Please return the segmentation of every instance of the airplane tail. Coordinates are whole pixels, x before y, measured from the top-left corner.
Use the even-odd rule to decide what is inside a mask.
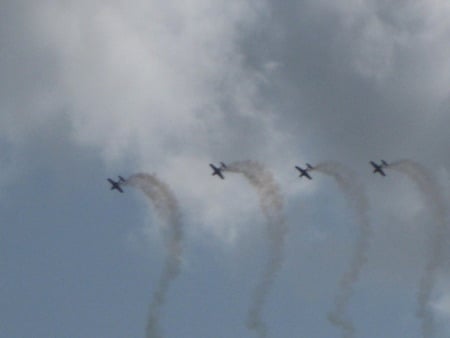
[[[125,181],[125,179],[121,176],[119,174],[118,179],[119,177],[119,182],[124,183]]]
[[[382,165],[386,167],[388,166],[388,164],[385,160],[381,160]]]
[[[227,168],[226,164],[224,162],[220,162],[222,168],[225,169]]]
[[[306,163],[307,168],[310,170],[314,169],[313,166],[312,166],[308,163]]]

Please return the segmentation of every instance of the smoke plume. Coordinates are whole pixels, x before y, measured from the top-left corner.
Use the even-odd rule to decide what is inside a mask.
[[[357,180],[356,176],[350,169],[339,163],[335,162],[324,162],[313,168],[318,171],[332,177],[337,183],[339,187],[347,199],[350,205],[355,211],[358,223],[360,227],[350,260],[350,264],[348,268],[341,277],[338,290],[334,302],[334,308],[328,313],[328,318],[331,323],[342,331],[343,338],[352,338],[355,334],[353,322],[349,319],[345,317],[350,299],[354,292],[354,285],[358,281],[361,271],[367,259],[367,254],[369,246],[371,234],[371,227],[368,215],[368,202],[364,188]]]
[[[429,237],[429,242],[425,268],[420,282],[418,294],[418,309],[417,314],[421,321],[422,337],[427,338],[434,336],[434,325],[432,315],[428,307],[433,287],[436,281],[437,273],[442,262],[442,250],[446,234],[446,211],[444,200],[438,185],[430,172],[423,166],[411,160],[402,160],[391,164],[390,163],[389,167],[408,176],[416,185],[422,195],[427,208],[431,211],[435,220],[435,224],[426,227]]]
[[[181,222],[181,217],[177,201],[174,194],[166,183],[160,181],[156,176],[143,173],[138,173],[127,179],[125,184],[132,186],[139,189],[149,198],[155,209],[158,215],[164,224],[164,240],[167,253],[161,275],[151,303],[146,330],[146,338],[158,338],[162,337],[161,331],[159,327],[159,322],[162,308],[166,302],[167,295],[171,282],[179,275],[181,262],[183,234]]]
[[[260,163],[252,161],[244,161],[240,162],[235,162],[227,166],[226,171],[242,174],[255,189],[259,196],[260,206],[264,215],[267,220],[267,228],[269,257],[260,280],[255,288],[250,302],[246,324],[249,329],[256,331],[259,337],[263,338],[268,336],[267,326],[261,317],[261,313],[267,300],[268,295],[273,285],[275,278],[283,263],[283,252],[284,240],[287,229],[283,214],[283,199],[279,188],[274,179],[272,174],[263,167]]]

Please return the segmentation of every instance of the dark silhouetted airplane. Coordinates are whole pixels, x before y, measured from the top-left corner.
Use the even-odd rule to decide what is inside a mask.
[[[220,162],[221,166],[219,167],[217,167],[212,164],[210,164],[210,166],[213,170],[212,176],[216,175],[218,176],[222,179],[224,179],[225,178],[222,173],[222,170],[226,169],[228,167],[222,162]]]
[[[372,161],[370,161],[370,163],[373,167],[373,173],[378,173],[383,176],[387,176],[386,175],[383,169],[384,168],[388,167],[387,161],[381,160],[381,164],[378,164]]]
[[[295,166],[295,167],[300,173],[299,177],[305,177],[311,180],[313,178],[309,175],[308,171],[310,171],[314,169],[310,164],[306,163],[306,168],[304,169],[298,166]]]
[[[119,175],[119,180],[117,182],[110,178],[107,179],[107,181],[111,183],[111,190],[117,190],[122,193],[123,193],[123,189],[119,186],[126,181],[125,180],[122,176]]]

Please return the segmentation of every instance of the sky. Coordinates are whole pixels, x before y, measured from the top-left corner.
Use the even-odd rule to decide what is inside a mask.
[[[111,190],[105,178],[147,173],[166,185],[175,199],[183,234],[179,272],[170,281],[159,318],[159,338],[296,337],[378,338],[382,337],[441,338],[450,336],[450,253],[447,208],[450,202],[450,133],[450,4],[445,0],[241,0],[105,1],[3,0],[0,9],[0,337],[148,337],[149,314],[171,247],[165,239],[170,222],[139,186],[127,185],[123,194]],[[223,181],[212,175],[208,163],[259,163],[256,171],[229,170]],[[259,316],[268,333],[246,327],[259,290],[265,290]],[[395,163],[384,178],[373,174],[368,161]],[[309,180],[299,178],[294,166],[306,164],[320,165]],[[333,310],[354,325],[353,334],[328,319]],[[349,284],[341,282],[357,266]]]

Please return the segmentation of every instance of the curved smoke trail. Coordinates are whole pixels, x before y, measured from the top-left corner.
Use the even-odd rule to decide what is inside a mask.
[[[159,282],[150,305],[149,315],[146,330],[146,338],[158,338],[162,337],[161,331],[159,327],[159,322],[162,308],[165,304],[167,295],[171,282],[179,275],[181,262],[183,234],[180,214],[177,200],[167,184],[159,180],[156,176],[144,173],[139,173],[132,176],[126,180],[125,184],[138,188],[149,198],[162,221],[165,223],[164,239],[167,252],[162,273],[160,277]]]
[[[283,252],[284,240],[287,229],[283,214],[283,199],[279,188],[274,179],[272,174],[263,167],[260,163],[252,161],[244,161],[231,163],[225,170],[231,172],[242,174],[255,189],[259,196],[261,209],[267,220],[267,228],[269,243],[269,257],[262,276],[253,293],[250,303],[247,320],[247,327],[252,330],[255,330],[259,336],[263,338],[268,336],[267,330],[267,326],[261,318],[261,313],[267,300],[267,297],[272,287],[277,273],[281,268],[283,261]]]
[[[367,254],[370,242],[371,232],[371,227],[368,215],[368,202],[364,188],[357,180],[355,174],[343,165],[337,162],[323,162],[313,169],[332,177],[337,183],[339,187],[346,197],[350,205],[355,211],[360,230],[353,249],[354,250],[350,260],[350,265],[340,279],[339,286],[334,302],[334,308],[328,313],[328,318],[331,323],[342,330],[343,338],[354,338],[355,332],[353,322],[349,319],[345,317],[350,299],[354,292],[354,285],[358,281],[361,271],[367,259]]]
[[[411,160],[402,160],[390,164],[388,167],[407,175],[416,185],[420,192],[424,197],[424,201],[431,212],[436,221],[433,227],[425,227],[430,230],[429,235],[430,237],[429,250],[423,275],[420,281],[419,289],[417,297],[418,299],[418,309],[417,314],[421,321],[422,337],[429,338],[434,335],[434,328],[433,317],[428,307],[433,287],[436,281],[437,273],[442,262],[442,250],[444,243],[447,229],[446,220],[446,210],[444,200],[438,185],[429,171],[421,165]]]

